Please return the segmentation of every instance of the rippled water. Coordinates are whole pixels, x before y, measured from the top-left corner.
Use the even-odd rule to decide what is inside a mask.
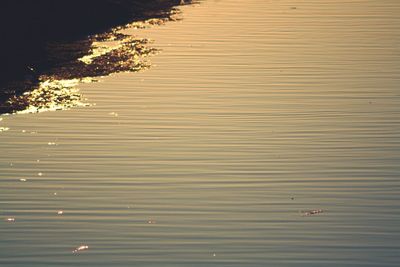
[[[0,266],[6,266],[308,266],[398,266],[400,243],[400,90],[400,1],[373,1],[307,0],[303,1],[227,0],[209,0],[200,5],[183,7],[184,21],[138,31],[138,35],[156,40],[153,44],[164,51],[151,60],[157,66],[145,72],[113,75],[98,83],[80,85],[81,91],[94,106],[65,111],[3,117],[0,126],[11,128],[0,133]],[[322,210],[313,215],[301,211]]]

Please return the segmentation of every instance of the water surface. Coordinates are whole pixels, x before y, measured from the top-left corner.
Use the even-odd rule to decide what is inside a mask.
[[[144,72],[113,75],[98,83],[81,85],[80,90],[94,106],[64,111],[3,117],[0,126],[11,128],[0,133],[0,266],[230,266],[398,266],[400,243],[400,123],[400,15],[400,3],[396,1],[320,1],[208,0],[199,5],[183,7],[185,20],[136,32],[142,37],[155,39],[154,45],[164,51],[152,59],[154,67]],[[323,209],[319,215],[305,216],[301,211]],[[88,251],[71,253],[79,245],[89,245]],[[6,218],[15,218],[15,222],[7,222]]]

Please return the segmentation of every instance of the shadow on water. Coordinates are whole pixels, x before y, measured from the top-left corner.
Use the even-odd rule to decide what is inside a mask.
[[[70,90],[77,80],[87,77],[103,76],[114,72],[138,70],[147,66],[140,56],[151,54],[154,50],[146,46],[148,41],[119,33],[115,27],[136,21],[148,20],[149,23],[157,24],[156,19],[163,21],[171,18],[174,13],[174,6],[179,5],[181,0],[112,0],[60,1],[40,0],[36,1],[20,0],[9,0],[1,2],[0,17],[2,42],[0,42],[0,113],[10,113],[26,109],[34,103],[40,108],[50,108],[58,102],[68,102],[67,106],[74,106],[81,101],[79,93]],[[118,46],[92,58],[88,61],[82,60],[93,52],[93,42],[118,41]],[[55,89],[57,94],[49,94]],[[56,83],[48,83],[57,79]]]

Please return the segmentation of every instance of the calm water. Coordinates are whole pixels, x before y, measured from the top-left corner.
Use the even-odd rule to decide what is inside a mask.
[[[400,2],[396,0],[374,1],[314,0],[297,1],[235,0],[209,0],[198,6],[184,7],[184,20],[137,32],[140,36],[152,38],[163,53],[151,59],[156,66],[146,72],[114,75],[94,84],[83,84],[80,89],[94,106],[65,111],[3,117],[0,127],[9,127],[10,131],[0,132],[0,263],[1,267],[93,266],[327,266],[400,266]],[[301,210],[323,209],[323,213],[304,217]],[[71,253],[79,245],[89,245],[87,252]],[[15,222],[7,222],[6,218],[15,218]]]

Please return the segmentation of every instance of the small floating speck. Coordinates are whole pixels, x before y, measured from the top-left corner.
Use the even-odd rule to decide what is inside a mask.
[[[146,223],[151,224],[156,224],[156,221],[154,220],[148,220],[148,222]]]
[[[320,214],[324,212],[322,209],[316,209],[314,210],[309,210],[301,211],[303,217],[304,216],[310,216]]]
[[[22,182],[26,182],[28,180],[24,178],[20,178],[22,179],[18,179]]]
[[[116,117],[118,117],[118,113],[114,112],[109,112],[111,113],[107,113],[110,115]]]
[[[59,215],[63,215],[64,211],[60,210],[56,213]]]
[[[48,142],[49,147],[50,146],[53,146],[57,144],[54,142]]]
[[[213,253],[213,257],[216,257],[216,253]]]
[[[36,175],[41,176],[43,176],[43,174],[44,173],[40,172]]]
[[[86,245],[82,245],[76,248],[71,252],[76,253],[90,249],[88,248],[90,247]]]
[[[15,218],[11,217],[7,218],[4,220],[7,222],[14,222],[17,220]]]
[[[57,192],[55,192],[52,194],[56,196],[57,194]]]

